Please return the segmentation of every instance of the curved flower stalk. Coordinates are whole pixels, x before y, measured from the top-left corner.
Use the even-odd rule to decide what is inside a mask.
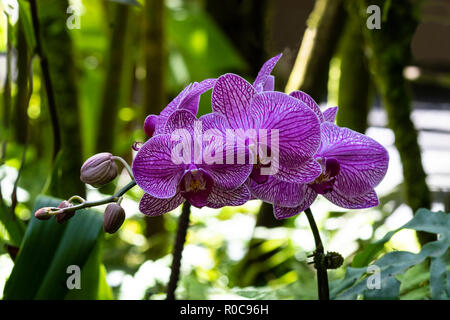
[[[196,115],[198,111],[199,102],[201,94],[209,90],[214,86],[216,79],[207,79],[198,83],[196,82],[187,86],[164,108],[159,115],[150,115],[146,117],[144,124],[144,130],[147,136],[150,138],[154,135],[164,133],[164,126],[170,115],[177,109],[185,109]]]
[[[224,150],[222,137],[210,134],[208,141],[202,141],[201,133],[205,133],[208,128],[216,127],[221,121],[220,116],[210,114],[197,119],[194,114],[187,110],[175,110],[168,118],[162,131],[167,133],[155,135],[142,146],[134,159],[132,169],[137,185],[146,192],[140,202],[140,209],[142,213],[151,216],[161,215],[174,209],[186,201],[195,206],[200,208],[204,206],[215,208],[226,206],[235,206],[243,204],[250,199],[250,193],[245,183],[253,167],[249,164],[231,164],[219,163],[204,163],[204,157],[200,153],[200,159],[195,149],[200,145],[208,151]],[[175,141],[174,136],[182,139]]]
[[[226,120],[226,127],[235,131],[241,139],[245,140],[251,150],[256,163],[250,176],[250,180],[259,184],[265,183],[271,177],[277,180],[294,183],[307,183],[317,178],[321,172],[321,165],[312,158],[320,145],[320,123],[318,118],[312,110],[301,101],[283,93],[264,90],[273,90],[273,77],[269,74],[281,55],[277,55],[264,64],[253,85],[236,74],[225,74],[218,78],[212,92],[212,109],[214,113],[222,115]],[[270,161],[262,161],[260,151],[262,147],[271,153]],[[261,168],[269,166],[268,162],[274,169],[265,174],[261,174]],[[272,145],[272,137],[277,134],[278,145]],[[264,132],[268,134],[264,140],[263,136]]]
[[[303,92],[297,91],[290,94],[304,102],[317,114],[321,122],[321,144],[314,157],[321,166],[321,174],[314,180],[308,183],[299,184],[282,182],[271,177],[265,185],[251,184],[252,195],[262,200],[273,204],[275,218],[282,219],[291,217],[309,208],[319,194],[338,206],[350,209],[357,209],[377,206],[379,202],[374,189],[381,181],[385,175],[388,167],[389,157],[385,148],[373,139],[362,134],[349,129],[339,127],[333,123],[337,112],[337,107],[329,108],[323,114],[313,99]]]

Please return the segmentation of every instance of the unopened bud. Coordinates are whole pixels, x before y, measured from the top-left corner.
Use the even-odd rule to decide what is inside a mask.
[[[55,216],[55,220],[59,223],[62,224],[67,221],[74,216],[75,212],[76,211],[71,211],[73,212],[65,212],[58,214]],[[72,205],[71,203],[65,200],[66,201],[62,201],[59,205],[58,208],[62,208],[71,207]]]
[[[111,234],[115,233],[122,225],[125,219],[125,212],[123,208],[119,205],[115,203],[111,204],[109,204],[106,208],[104,215],[103,226],[104,231]]]
[[[95,187],[100,187],[110,182],[115,179],[118,174],[118,168],[115,162],[111,153],[104,152],[95,155],[86,160],[81,168],[80,173],[80,180],[85,183],[91,185]]]
[[[50,219],[51,215],[49,214],[52,208],[53,207],[44,207],[37,210],[34,215],[37,219],[42,220],[46,220]]]

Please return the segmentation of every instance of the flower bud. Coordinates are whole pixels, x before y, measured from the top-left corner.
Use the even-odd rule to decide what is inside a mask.
[[[107,206],[104,214],[103,227],[104,231],[111,234],[115,233],[121,226],[123,223],[125,219],[125,212],[121,206],[115,203],[112,203]]]
[[[118,168],[116,164],[113,159],[113,155],[111,153],[104,152],[95,155],[86,160],[81,168],[80,173],[80,180],[85,183],[93,186],[98,188],[106,184],[115,179],[118,174]]]
[[[52,208],[53,207],[44,207],[37,210],[34,215],[37,219],[42,220],[46,220],[50,219],[51,215],[49,214]]]
[[[62,224],[67,221],[74,216],[75,212],[75,211],[71,212],[65,212],[58,214],[55,216],[55,220],[59,223]],[[66,201],[62,201],[59,205],[58,208],[62,208],[71,207],[72,205],[72,204],[65,200]]]

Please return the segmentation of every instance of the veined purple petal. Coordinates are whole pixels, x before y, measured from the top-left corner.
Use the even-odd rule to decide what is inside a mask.
[[[224,116],[231,127],[237,129],[237,128],[246,129],[253,127],[252,121],[249,112],[249,108],[250,102],[256,93],[257,93],[254,87],[244,79],[237,75],[233,74],[225,74],[218,78],[212,92],[212,110]]]
[[[252,168],[252,164],[214,164],[210,165],[197,165],[203,169],[211,175],[216,185],[225,188],[230,189],[234,189],[243,184],[249,176],[251,172]]]
[[[225,117],[223,115],[216,113],[213,112],[202,116],[198,119],[202,122],[203,133],[204,132],[208,130],[212,130],[216,131],[217,130],[221,133],[225,132],[226,129],[230,128]]]
[[[150,115],[146,117],[144,124],[144,131],[147,136],[151,138],[155,132],[158,125],[159,120],[159,116],[155,115]]]
[[[171,198],[176,194],[178,184],[184,173],[185,168],[185,164],[176,164],[172,161],[171,154],[174,143],[171,139],[170,135],[157,135],[148,140],[139,150],[133,162],[132,169],[137,185],[152,196],[160,198]]]
[[[229,164],[226,159],[227,153],[227,148],[226,141],[224,136],[207,136],[207,141],[203,141],[203,154],[202,163],[197,165],[197,167],[201,168],[211,176],[217,186],[228,189],[235,189],[244,183],[250,175],[253,166],[250,161],[240,164],[236,162]],[[234,150],[235,155],[240,149],[236,146],[230,147]],[[248,158],[248,152],[244,151]]]
[[[279,206],[275,205],[273,207],[274,215],[276,219],[283,219],[291,217],[296,215],[302,212],[311,206],[317,196],[317,192],[316,194],[311,188],[307,188],[306,187],[304,196],[300,205],[296,207],[292,208]]]
[[[350,196],[343,194],[335,189],[329,193],[322,195],[326,198],[331,202],[338,206],[345,208],[352,209],[360,209],[373,207],[378,206],[379,203],[377,195],[375,191],[371,190],[365,194],[354,196]]]
[[[180,191],[182,196],[192,205],[196,207],[201,208],[207,205],[207,201],[210,194],[212,190],[214,183],[213,178],[206,172],[202,169],[194,169],[186,172],[181,181],[180,186]]]
[[[165,199],[156,198],[146,193],[140,200],[139,209],[143,214],[150,216],[158,216],[171,211],[175,209],[186,200],[179,194],[181,193],[176,193],[173,197]]]
[[[275,77],[273,75],[269,75],[266,80],[263,87],[263,91],[274,91],[275,85]]]
[[[323,113],[324,120],[329,122],[334,123],[335,121],[338,110],[338,108],[336,105],[335,107],[331,107],[325,110]]]
[[[267,182],[260,184],[254,181],[250,180],[250,190],[252,194],[255,198],[259,199],[265,202],[277,205],[289,207],[295,207],[299,206],[302,202],[305,194],[306,189],[308,188],[305,184],[301,184],[289,183],[275,179],[274,177],[268,177]]]
[[[389,158],[386,149],[376,141],[369,137],[362,134],[346,128],[341,128],[329,122],[325,122],[321,125],[322,135],[322,143],[315,157],[334,158],[339,162],[340,170],[335,183],[333,189],[338,189],[340,193],[349,196],[354,196],[366,193],[379,184],[385,175],[388,167]]]
[[[280,54],[274,57],[273,57],[264,63],[259,72],[253,84],[253,85],[259,93],[263,91],[269,76],[276,64],[279,60],[281,58],[282,54]]]
[[[321,123],[324,122],[324,116],[321,111],[319,106],[311,96],[310,96],[306,93],[302,91],[294,91],[289,94],[289,95],[301,101],[311,109],[316,115],[319,119]]]
[[[293,167],[291,168],[280,165],[278,171],[273,177],[277,179],[285,182],[294,183],[306,183],[314,181],[318,177],[319,177],[322,171],[321,165],[317,161],[313,159],[309,159],[299,166]]]
[[[255,129],[265,129],[270,130],[270,134],[274,134],[278,131],[279,139],[278,137],[279,144],[278,149],[274,146],[269,146],[273,152],[278,152],[280,165],[291,167],[300,166],[315,154],[320,143],[320,129],[319,120],[312,110],[296,99],[280,92],[264,92],[256,95],[252,101],[250,108],[255,122]]]
[[[201,94],[213,88],[213,87],[217,79],[206,79],[198,83],[194,83],[190,89],[180,103],[178,107],[180,109],[184,109],[189,111],[195,115],[197,114]]]
[[[187,110],[175,110],[168,118],[165,127],[165,132],[169,134],[176,130],[181,129],[185,129],[189,131],[193,137],[194,124],[198,120],[194,114]]]
[[[250,192],[247,186],[244,183],[243,185],[233,190],[227,190],[217,186],[214,186],[208,198],[207,206],[211,208],[220,208],[226,206],[237,206],[242,205],[252,198]]]
[[[304,195],[302,198],[300,205],[294,208],[285,207],[274,205],[273,208],[273,213],[276,219],[285,219],[296,215],[304,211],[310,207],[316,198],[317,197],[317,193],[313,190],[310,188],[306,187],[304,191],[305,191]]]

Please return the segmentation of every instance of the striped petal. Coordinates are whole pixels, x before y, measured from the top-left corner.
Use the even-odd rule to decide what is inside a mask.
[[[208,198],[207,206],[211,208],[220,208],[226,206],[238,206],[243,204],[250,200],[251,195],[248,188],[245,184],[233,190],[229,190],[216,186],[213,187],[211,192]]]
[[[320,127],[318,118],[311,110],[298,100],[280,92],[264,92],[256,95],[252,101],[250,109],[255,122],[255,129],[267,129],[269,134],[274,134],[278,133],[278,147],[270,145],[271,150],[274,154],[278,153],[280,166],[293,167],[300,166],[311,158],[317,150],[320,143]],[[266,139],[270,141],[272,137]]]
[[[325,122],[321,125],[322,135],[322,142],[316,157],[333,158],[337,160],[340,167],[340,171],[336,178],[334,189],[338,189],[340,194],[344,194],[348,196],[355,196],[367,193],[380,183],[386,173],[388,167],[389,157],[385,148],[377,142],[371,138],[362,134],[346,128],[341,128],[329,122]]]
[[[137,185],[147,193],[154,197],[163,198],[172,198],[176,193],[179,182],[185,171],[185,164],[175,164],[172,160],[172,152],[175,143],[171,139],[171,135],[157,135],[148,140],[139,150],[133,162],[132,169]]]
[[[311,206],[317,196],[317,192],[316,194],[311,188],[306,188],[305,193],[305,194],[300,205],[296,207],[293,208],[285,207],[274,205],[274,215],[276,219],[283,219],[291,217],[296,215],[302,212]]]
[[[319,106],[311,96],[310,96],[306,93],[302,91],[294,91],[289,94],[289,95],[299,100],[309,107],[316,115],[319,119],[321,123],[324,122],[324,116],[321,111]]]
[[[165,199],[156,198],[146,193],[141,199],[139,205],[139,210],[144,214],[148,216],[159,216],[163,214],[171,211],[175,209],[186,200],[179,194],[181,193],[176,193],[173,197]]]
[[[269,90],[271,91],[273,90],[273,79],[269,79],[271,73],[276,64],[279,60],[281,58],[282,54],[278,54],[278,55],[270,59],[264,63],[259,72],[253,84],[253,85],[256,89],[258,92],[267,91],[265,87],[270,85],[272,82],[272,89]],[[269,81],[268,85],[266,83]]]
[[[344,208],[351,209],[360,209],[373,207],[378,206],[379,202],[376,192],[373,190],[371,190],[365,194],[361,195],[353,196],[349,196],[341,193],[337,190],[334,190],[329,193],[324,194],[323,196],[336,205]]]
[[[252,99],[257,93],[253,86],[244,79],[237,75],[233,74],[225,74],[218,78],[212,93],[212,110],[224,116],[232,128],[236,128],[247,129],[252,127],[251,117],[249,113],[249,106]]]

